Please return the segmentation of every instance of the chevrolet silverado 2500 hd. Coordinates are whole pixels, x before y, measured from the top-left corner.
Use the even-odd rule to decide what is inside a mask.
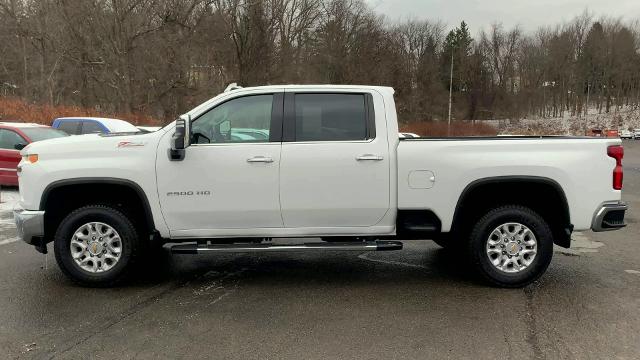
[[[49,140],[25,147],[19,167],[20,205],[14,212],[20,237],[43,253],[51,241],[61,271],[82,285],[112,285],[132,271],[135,262],[150,256],[156,246],[170,242],[174,253],[322,250],[400,250],[403,239],[432,239],[449,250],[466,254],[476,272],[495,285],[509,287],[524,286],[542,275],[552,259],[553,244],[569,248],[572,230],[606,231],[623,227],[626,205],[621,202],[623,148],[619,139],[603,138],[533,137],[465,138],[400,138],[392,88],[368,86],[271,86],[230,89],[188,112],[173,123],[154,133],[88,135]],[[325,241],[284,245],[270,240],[278,238],[321,238]]]

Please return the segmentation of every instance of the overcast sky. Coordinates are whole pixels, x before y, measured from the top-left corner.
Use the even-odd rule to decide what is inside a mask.
[[[378,13],[386,15],[390,20],[405,19],[409,18],[442,20],[449,27],[457,26],[462,20],[466,21],[474,33],[496,21],[503,23],[507,27],[519,25],[526,31],[534,30],[543,25],[554,25],[566,20],[570,20],[587,9],[598,17],[604,15],[626,19],[640,19],[640,0],[366,0]]]

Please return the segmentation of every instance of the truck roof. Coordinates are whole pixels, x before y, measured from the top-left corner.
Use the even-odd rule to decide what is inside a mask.
[[[241,90],[254,90],[258,89],[271,90],[293,89],[318,88],[325,88],[328,90],[341,90],[339,89],[349,90],[366,88],[371,89],[376,89],[384,91],[394,91],[392,87],[379,86],[367,85],[342,85],[320,84],[284,84],[282,85],[270,85],[250,87],[234,87],[226,92],[231,92]]]
[[[381,93],[393,95],[395,91],[392,87],[365,85],[342,85],[320,84],[311,84],[297,85],[291,84],[258,86],[250,87],[242,87],[235,84],[230,84],[225,91],[202,103],[191,110],[186,114],[198,114],[206,108],[219,97],[238,92],[249,92],[257,90],[261,90],[266,92],[271,91],[275,92],[285,90],[305,90],[336,91],[363,90],[361,89],[375,90]]]

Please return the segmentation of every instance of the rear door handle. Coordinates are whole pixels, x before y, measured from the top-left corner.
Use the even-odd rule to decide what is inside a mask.
[[[274,162],[274,161],[272,157],[259,156],[255,156],[246,160],[248,161],[246,162],[253,163],[270,163]]]
[[[357,156],[356,159],[358,161],[379,161],[383,160],[383,157],[379,155],[371,154],[362,154],[364,155]]]

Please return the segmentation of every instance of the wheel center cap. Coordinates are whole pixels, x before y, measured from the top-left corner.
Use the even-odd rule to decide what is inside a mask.
[[[508,254],[513,256],[518,254],[520,250],[520,245],[515,242],[508,242],[506,246],[506,250]]]
[[[89,251],[92,255],[96,255],[100,254],[103,250],[103,246],[99,243],[95,241],[89,244]]]

